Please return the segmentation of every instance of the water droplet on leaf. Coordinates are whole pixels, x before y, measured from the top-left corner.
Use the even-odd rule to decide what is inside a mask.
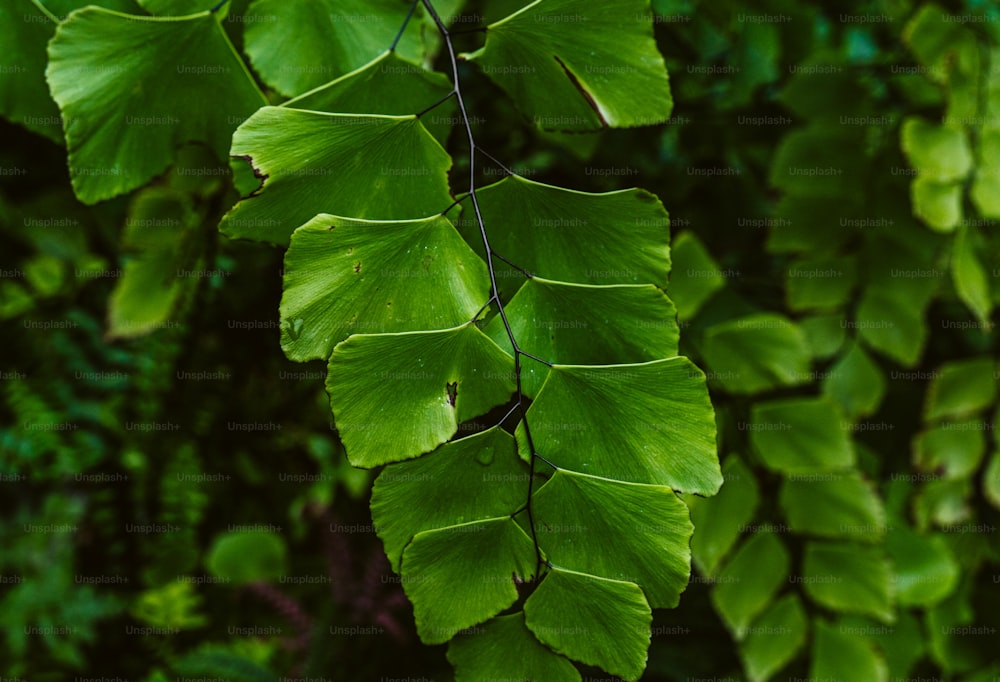
[[[285,322],[284,327],[289,337],[293,340],[298,340],[301,335],[304,323],[303,318],[297,318],[294,320]]]
[[[489,466],[493,463],[495,455],[493,448],[485,448],[476,454],[475,458],[478,463],[484,466]]]

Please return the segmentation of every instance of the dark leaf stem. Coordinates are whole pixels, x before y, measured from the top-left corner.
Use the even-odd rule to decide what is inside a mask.
[[[522,356],[549,366],[553,364],[523,351],[518,344],[505,311],[497,281],[494,258],[510,263],[507,259],[501,257],[492,249],[480,208],[476,192],[476,156],[479,151],[489,158],[493,158],[477,146],[461,89],[458,62],[451,34],[430,0],[419,0],[435,23],[445,43],[451,67],[453,84],[452,96],[456,99],[462,124],[467,137],[469,148],[469,195],[483,244],[491,283],[491,294],[488,303],[495,303],[514,353],[516,388],[516,399],[515,408],[519,411],[530,452],[527,498],[525,507],[536,557],[535,578],[539,576],[544,561],[538,540],[532,505],[535,479],[535,466],[540,457],[536,450],[527,416],[526,399],[522,383]]]

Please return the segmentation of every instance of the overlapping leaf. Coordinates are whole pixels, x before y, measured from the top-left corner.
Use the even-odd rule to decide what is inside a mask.
[[[653,284],[665,288],[670,265],[669,248],[669,218],[660,201],[651,193],[636,189],[597,194],[579,192],[534,182],[517,176],[512,176],[476,191],[485,225],[505,227],[490,231],[491,246],[500,254],[534,275],[557,281],[591,284]],[[461,223],[462,231],[472,245],[481,243],[471,212],[465,211]]]
[[[780,500],[792,531],[821,536],[850,539],[859,541],[878,542],[884,538],[886,530],[885,512],[880,499],[873,487],[857,473],[853,472],[823,474],[814,476],[792,476],[785,481],[781,489]]]
[[[258,0],[249,8],[245,35],[246,51],[255,69],[269,85],[287,96],[297,95],[328,82],[369,62],[391,46],[410,8],[410,3],[404,0]],[[411,62],[421,62],[422,52],[419,21],[412,21],[403,35],[398,47],[400,54]]]
[[[486,46],[467,57],[511,95],[517,105],[541,128],[552,130],[591,130],[603,127],[631,127],[661,123],[670,118],[672,102],[666,68],[654,41],[648,3],[644,0],[622,0],[612,5],[579,0],[537,0],[512,15],[488,26]]]
[[[446,175],[452,160],[414,116],[333,114],[278,107],[263,107],[241,125],[233,136],[231,155],[245,157],[262,183],[251,195],[242,199],[225,217],[219,228],[232,238],[248,238],[286,245],[293,230],[322,212],[370,220],[408,220],[438,214],[452,204]],[[380,201],[370,201],[374,194]]]
[[[521,349],[551,363],[585,365],[605,365],[613,363],[634,363],[676,356],[679,333],[674,306],[664,293],[652,285],[623,285],[601,286],[561,283],[536,277],[526,282],[505,308],[510,327]],[[547,366],[528,360],[523,370],[523,390],[528,397],[536,395],[548,375]],[[496,315],[484,331],[502,347],[513,353],[503,320]]]
[[[448,658],[456,669],[456,682],[478,682],[491,675],[495,676],[499,671],[515,680],[544,680],[554,682],[581,682],[581,675],[573,664],[541,643],[526,626],[523,611],[493,619],[470,634],[459,636],[451,642],[448,652]]]
[[[419,532],[510,514],[523,504],[528,474],[527,465],[517,456],[515,442],[509,434],[496,427],[481,433],[447,443],[434,452],[420,458],[387,467],[375,481],[371,499],[372,519],[394,569],[398,572],[404,546]],[[424,504],[429,499],[436,499],[435,505]],[[441,495],[441,490],[448,490],[448,495]]]
[[[204,142],[225,159],[233,129],[266,102],[221,28],[218,16],[208,12],[177,18],[137,17],[90,6],[74,13],[60,25],[49,47],[49,63],[46,73],[51,92],[62,113],[73,189],[82,202],[94,203],[138,188],[166,169],[180,144],[193,141]]]
[[[793,593],[778,600],[747,629],[745,638],[740,647],[740,655],[745,670],[751,682],[762,682],[769,679],[793,659],[805,643],[807,635],[807,619],[800,600]]]
[[[540,454],[562,468],[623,481],[667,485],[679,491],[710,495],[718,491],[723,480],[715,451],[715,431],[713,414],[703,375],[687,358],[676,357],[640,364],[601,366],[554,366],[528,413],[535,447]],[[517,433],[523,457],[529,453],[522,423]]]
[[[651,610],[641,589],[633,583],[605,579],[561,569],[552,569],[525,603],[524,612],[527,626],[541,642],[567,657],[602,669],[628,680],[637,680],[642,674],[650,641]]]
[[[792,474],[815,471],[828,471],[853,466],[855,459],[855,454],[842,417],[832,403],[825,399],[798,398],[757,403],[752,409],[750,422],[741,426],[750,431],[750,442],[769,468]]]
[[[449,328],[470,321],[486,302],[490,286],[486,266],[442,215],[416,220],[389,222],[364,221],[321,214],[294,232],[285,259],[284,283],[281,307],[282,347],[291,360],[327,359],[335,345],[353,333],[380,333]]]
[[[706,362],[713,374],[728,391],[736,393],[755,393],[771,388],[801,384],[809,379],[810,355],[806,340],[794,323],[780,315],[761,313],[714,325],[707,330],[702,349]]]
[[[685,500],[690,509],[691,518],[696,530],[691,543],[692,554],[696,565],[707,575],[713,575],[722,559],[734,545],[746,526],[752,521],[760,498],[758,486],[752,472],[737,455],[733,454],[728,456],[722,467],[724,484],[716,496],[709,498],[688,495]]]
[[[895,617],[893,608],[894,598],[891,568],[886,556],[878,548],[846,543],[816,543],[806,545],[801,578],[805,591],[816,603],[839,612],[869,615],[883,622],[891,623]]]
[[[519,595],[514,580],[528,581],[534,573],[535,553],[531,539],[509,516],[419,532],[403,552],[402,581],[405,592],[413,603],[418,633],[425,644],[445,643],[460,631],[487,620],[513,604]]]
[[[399,57],[396,52],[384,52],[369,63],[328,83],[313,89],[286,102],[281,106],[299,109],[341,113],[399,115],[417,114],[437,103],[451,91],[451,85],[442,74],[426,70]],[[454,103],[448,102],[422,115],[421,122],[443,145],[457,122]]]
[[[459,424],[506,402],[514,391],[513,360],[474,325],[465,325],[454,329],[408,333],[352,336],[337,346],[330,359],[327,385],[336,425],[351,461],[355,466],[372,467],[413,458],[434,449],[455,435]]]
[[[676,606],[680,593],[686,586],[690,570],[690,553],[688,544],[692,529],[687,509],[671,489],[663,486],[619,482],[560,469],[535,495],[533,504],[539,523],[536,529],[541,547],[554,566],[613,580],[636,583],[642,588],[650,605],[655,608]],[[610,546],[616,547],[612,553],[605,550]]]

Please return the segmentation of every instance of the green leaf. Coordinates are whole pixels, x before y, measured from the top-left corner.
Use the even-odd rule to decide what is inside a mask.
[[[805,644],[808,626],[806,615],[799,598],[794,594],[788,594],[777,601],[747,629],[739,651],[749,682],[764,682],[790,662]]]
[[[841,126],[827,126],[815,125],[808,128],[794,131],[784,136],[774,154],[770,175],[770,184],[789,193],[803,196],[833,198],[849,195],[861,188],[868,171],[864,164],[864,156],[856,151],[865,147],[863,131]]]
[[[231,682],[274,682],[275,674],[258,663],[215,644],[204,644],[193,650],[186,652],[171,663],[171,670],[184,679],[216,679]]]
[[[816,359],[827,359],[836,354],[844,344],[846,337],[846,321],[842,315],[833,314],[829,315],[818,315],[801,319],[796,322],[804,335],[810,348],[812,356]]]
[[[1000,129],[983,129],[980,134],[979,147],[979,162],[976,169],[973,184],[970,191],[970,196],[980,215],[988,219],[995,219],[1000,218]],[[996,70],[997,58],[995,52],[992,61]]]
[[[896,622],[890,627],[879,625],[874,626],[866,621],[865,630],[870,641],[874,642],[883,655],[888,666],[891,680],[898,680],[910,677],[913,667],[926,655],[926,646],[921,624],[909,611],[901,609],[898,613]]]
[[[398,572],[404,546],[419,532],[510,514],[524,503],[528,479],[528,469],[517,455],[515,442],[511,436],[497,427],[447,444],[435,451],[414,460],[392,465],[384,469],[374,483],[371,500],[372,520],[394,570]],[[436,500],[433,505],[425,503],[431,499]]]
[[[183,16],[208,11],[218,4],[217,0],[137,0],[142,7],[148,12],[155,15],[178,16]]]
[[[715,447],[715,422],[703,374],[687,358],[677,357],[642,364],[599,366],[554,366],[527,414],[536,451],[559,467],[623,481],[667,485],[678,491],[709,495],[716,493],[723,482]],[[523,421],[516,430],[523,457],[529,452]]]
[[[550,682],[581,682],[580,673],[570,662],[539,642],[526,626],[523,611],[495,618],[470,634],[456,637],[449,646],[447,657],[455,668],[456,682],[481,682],[489,679],[534,680]]]
[[[214,576],[228,579],[235,585],[274,580],[287,573],[286,562],[287,549],[281,536],[271,532],[259,532],[242,531],[224,533],[216,537],[205,561],[208,571]]]
[[[841,67],[831,73],[828,62],[824,64],[817,63],[813,69],[813,63],[806,63],[789,78],[777,97],[786,107],[800,118],[811,121],[819,119],[833,123],[840,123],[839,117],[846,115],[862,116],[868,113],[870,95],[865,83],[861,82],[850,69]]]
[[[774,228],[769,231],[766,248],[769,253],[786,253],[819,254],[838,252],[851,237],[851,230],[845,229],[844,220],[864,220],[863,208],[857,204],[857,199],[852,195],[817,196],[794,194],[785,194],[775,208]]]
[[[506,517],[482,520],[418,533],[402,554],[402,585],[413,605],[418,633],[422,641],[428,644],[445,643],[461,630],[486,621],[514,603],[519,595],[514,580],[528,581],[534,573],[535,553],[532,541],[515,521]]]
[[[194,141],[205,143],[224,159],[235,125],[266,102],[226,36],[217,16],[206,12],[188,17],[168,19],[127,15],[90,6],[73,14],[59,26],[49,46],[48,84],[63,116],[71,179],[76,196],[85,203],[92,204],[142,186],[169,166],[179,145]]]
[[[644,671],[650,642],[651,610],[641,589],[633,583],[605,579],[555,568],[549,572],[525,603],[524,610],[526,625],[542,643],[558,653],[631,681],[639,679]]]
[[[56,23],[35,2],[8,2],[0,5],[0,41],[4,46],[0,64],[0,116],[12,121],[57,143],[62,141],[62,126],[58,109],[49,93],[44,76],[47,58],[45,46],[55,31]]]
[[[929,421],[937,419],[970,416],[989,407],[997,398],[997,367],[992,358],[987,356],[965,360],[954,361],[943,364],[935,374],[927,392],[924,410],[924,419]]]
[[[124,265],[123,272],[109,298],[108,321],[108,336],[113,339],[138,337],[164,327],[185,290],[193,286],[195,279],[178,276],[184,273],[184,251],[187,243],[194,234],[199,219],[187,195],[161,187],[151,187],[137,195],[129,211],[122,240],[123,249],[134,254]]]
[[[658,198],[644,190],[630,189],[598,194],[580,192],[534,182],[518,176],[511,176],[477,191],[479,206],[493,249],[528,272],[550,280],[591,284],[653,284],[665,288],[670,267],[668,216]],[[470,243],[480,245],[479,229],[470,211],[465,210],[461,222],[462,232]],[[503,274],[515,274],[513,270],[499,270]]]
[[[892,581],[892,571],[888,561],[879,548],[850,543],[812,542],[806,545],[803,562],[803,572],[800,578],[806,592],[817,604],[836,611],[870,616],[889,624],[894,620]]]
[[[796,260],[788,270],[786,277],[786,291],[788,308],[793,311],[820,310],[838,309],[848,301],[857,278],[857,268],[855,259],[850,257],[828,256],[819,256]]]
[[[993,453],[983,475],[983,492],[984,496],[995,508],[1000,509],[1000,450]]]
[[[489,297],[490,281],[486,266],[459,235],[449,220],[441,215],[415,220],[388,222],[366,221],[321,214],[294,232],[285,259],[283,294],[280,307],[283,351],[291,360],[327,359],[335,345],[351,334],[413,331],[448,328],[471,321]]]
[[[916,169],[919,177],[940,183],[948,183],[964,179],[973,167],[973,158],[967,137],[961,128],[935,124],[918,117],[907,117],[901,128],[901,145],[912,167]]]
[[[900,606],[915,606],[926,607],[938,603],[952,592],[960,578],[960,568],[943,538],[938,535],[924,535],[905,527],[896,527],[890,531],[887,537],[886,548],[893,563],[896,600]]]
[[[869,680],[873,682],[889,682],[888,669],[884,660],[864,637],[846,632],[844,627],[836,628],[821,619],[816,619],[814,623],[814,632],[810,678],[814,680],[827,680],[831,682],[854,682],[858,680]]]
[[[837,402],[846,416],[853,420],[876,413],[887,391],[885,375],[861,345],[852,341],[847,350],[830,369],[822,382],[823,394]]]
[[[394,52],[384,52],[368,64],[282,104],[282,107],[338,113],[398,115],[410,115],[422,112],[446,97],[453,90],[450,82],[441,74],[429,71],[402,59]],[[430,133],[444,145],[451,130],[457,125],[456,105],[450,100],[421,116],[421,121]]]
[[[990,294],[990,286],[986,270],[976,253],[973,238],[969,233],[968,227],[962,226],[956,233],[952,252],[951,271],[953,282],[960,299],[976,317],[984,328],[989,328],[993,304]]]
[[[456,434],[458,425],[506,402],[515,390],[513,360],[472,324],[446,330],[377,335],[356,335],[339,344],[330,358],[326,383],[337,428],[353,466],[368,468],[416,457],[432,450]]]
[[[690,575],[689,539],[693,530],[684,504],[668,487],[619,482],[560,469],[534,494],[533,509],[539,543],[552,566],[619,581],[639,584],[653,608],[671,608],[677,605]]]
[[[543,129],[583,131],[606,127],[630,127],[659,124],[668,120],[673,109],[666,67],[654,41],[649,3],[645,0],[620,0],[612,5],[578,0],[536,0],[511,16],[488,26],[486,46],[466,57],[478,64],[482,71],[509,93],[519,108]]]
[[[322,212],[369,220],[406,220],[439,214],[452,203],[446,176],[452,160],[414,116],[333,114],[278,107],[263,107],[239,127],[233,136],[231,155],[245,157],[262,183],[259,188],[236,204],[221,222],[220,229],[229,236],[287,244],[292,231]]]
[[[924,472],[936,472],[947,479],[959,479],[972,477],[986,453],[987,446],[985,432],[986,425],[982,420],[972,419],[963,421],[943,423],[918,434],[913,443],[913,460],[916,467]]]
[[[724,484],[714,497],[706,498],[692,495],[685,498],[695,530],[691,543],[692,554],[695,564],[707,576],[713,575],[721,560],[730,550],[741,534],[745,526],[752,521],[759,502],[758,487],[752,471],[734,454],[730,454],[722,465]]]
[[[931,79],[940,82],[946,82],[952,59],[955,46],[960,40],[962,29],[961,25],[953,21],[951,15],[936,4],[929,3],[921,6],[904,28],[902,37],[919,62],[929,68],[928,74]]]
[[[963,192],[962,185],[956,182],[946,183],[923,177],[918,177],[911,183],[911,195],[914,215],[919,218],[931,228],[940,232],[953,232],[963,220],[962,200]]]
[[[921,530],[927,530],[931,524],[946,527],[970,521],[972,517],[972,510],[968,502],[973,489],[969,478],[947,479],[932,477],[919,492],[913,501],[913,513],[916,527]]]
[[[931,660],[948,672],[968,672],[983,664],[982,655],[975,641],[983,636],[969,636],[967,628],[975,627],[976,619],[976,609],[971,602],[972,590],[972,582],[966,580],[948,598],[928,609],[926,616],[926,630],[928,637]]]
[[[797,385],[808,381],[811,357],[807,341],[797,326],[783,316],[770,313],[759,313],[710,326],[706,331],[702,347],[705,362],[726,390],[733,393],[756,393],[772,388]]]
[[[256,0],[246,14],[245,49],[255,69],[267,83],[283,94],[289,96],[305,92],[365,65],[390,48],[408,13],[411,3],[401,0]],[[422,54],[419,21],[411,21],[398,46],[400,56],[412,62],[419,62]]]
[[[725,564],[719,573],[718,581],[711,593],[712,603],[737,641],[742,641],[747,634],[747,628],[755,618],[768,607],[774,596],[788,580],[790,564],[789,552],[773,533],[758,533],[749,537]]]
[[[669,285],[669,293],[676,305],[678,318],[685,320],[692,319],[705,302],[719,289],[725,286],[725,278],[719,267],[700,240],[691,232],[687,231],[674,238],[672,249],[673,269]]]
[[[886,533],[886,515],[880,499],[872,486],[858,472],[849,472],[793,476],[784,481],[780,495],[780,501],[791,529],[796,532],[834,538],[841,538],[867,542],[880,542]]]
[[[555,282],[536,277],[526,282],[505,308],[507,320],[520,349],[549,362],[579,365],[606,365],[616,363],[639,363],[677,355],[679,334],[674,306],[661,290],[650,284],[599,286]],[[549,368],[528,358],[522,370],[522,388],[527,396],[535,396],[548,375]],[[513,352],[503,319],[496,315],[484,331],[506,351]]]
[[[853,466],[855,456],[844,420],[831,402],[821,398],[793,398],[755,404],[751,409],[751,422],[740,426],[750,430],[751,445],[769,468],[786,473],[803,473],[834,470]]]
[[[897,361],[906,367],[915,366],[922,354],[929,333],[923,319],[923,309],[913,305],[911,301],[879,287],[868,287],[862,295],[856,310],[856,320],[847,323],[857,330],[858,336],[870,347]]]

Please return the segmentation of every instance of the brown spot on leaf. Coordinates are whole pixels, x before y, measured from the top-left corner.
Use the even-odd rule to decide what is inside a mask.
[[[238,158],[247,162],[250,166],[255,178],[257,178],[260,182],[259,186],[250,192],[247,196],[241,198],[246,199],[257,196],[262,189],[266,181],[269,177],[269,174],[262,173],[261,170],[254,165],[252,157],[249,155],[234,155],[233,158]]]

